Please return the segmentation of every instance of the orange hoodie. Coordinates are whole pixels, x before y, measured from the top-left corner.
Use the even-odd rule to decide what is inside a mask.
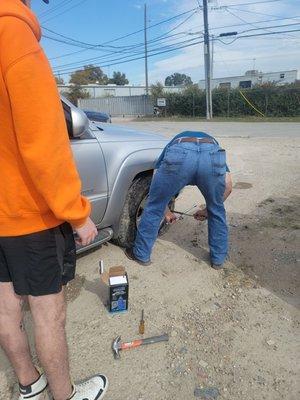
[[[54,77],[46,57],[39,43],[41,36],[40,26],[34,14],[19,0],[0,0],[0,166],[1,170],[0,187],[0,236],[16,236],[41,231],[58,225],[67,220],[76,228],[84,223],[90,212],[90,203],[80,194],[81,185],[70,147],[64,116]]]

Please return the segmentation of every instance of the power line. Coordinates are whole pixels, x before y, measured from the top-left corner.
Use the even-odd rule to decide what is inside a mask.
[[[262,0],[258,1],[250,2],[246,3],[234,4],[222,6],[219,8],[228,7],[244,6],[260,4],[271,3],[282,1],[285,1],[283,0]]]
[[[63,7],[69,3],[70,3],[74,0],[64,0],[55,6],[48,8],[44,11],[39,14],[38,17],[41,18],[46,15],[48,15],[60,8]]]
[[[185,22],[192,16],[196,13],[193,13],[192,15],[187,18],[182,22],[164,34],[156,37],[148,41],[148,43],[152,43],[166,39],[171,37],[180,35],[187,34],[187,32],[180,32],[176,34],[172,35],[167,34],[175,30]],[[90,50],[98,50],[98,45],[97,45],[74,52],[70,52],[62,55],[50,58],[48,59],[51,60],[67,57],[66,56],[77,54]],[[143,46],[143,43],[139,43],[137,44],[130,45],[124,46],[109,46],[112,48],[119,48],[130,49]],[[52,32],[62,37],[64,37],[70,39],[72,39],[57,33],[47,28],[43,27],[43,29],[48,30],[46,31]],[[53,38],[47,37],[47,39],[55,40],[55,38]]]
[[[48,60],[53,60],[67,57],[68,56],[77,54],[85,52],[90,50],[95,51],[99,49],[92,47],[90,48],[85,48],[85,49],[73,52],[66,53],[58,56],[48,58],[50,59]],[[296,16],[298,17],[287,17],[283,18],[283,17],[272,19],[257,21],[253,21],[253,23],[262,23],[275,21],[279,21],[289,19],[300,18],[300,16]],[[247,25],[251,25],[251,23],[244,23],[240,24],[227,25],[223,26],[215,27],[210,28],[210,30],[224,29],[226,28],[237,27]],[[176,34],[174,34],[177,35],[188,34],[188,32],[188,31],[183,31]],[[149,41],[149,43],[152,42],[156,41],[158,37]],[[126,48],[131,46],[119,46],[120,48],[122,47]],[[191,32],[190,35],[198,33],[196,32]],[[190,29],[189,31],[193,29],[198,27],[199,26],[191,28]],[[170,37],[175,35],[173,35],[169,35],[171,36],[166,36],[166,38]],[[55,38],[51,38],[51,40],[55,40]],[[136,45],[142,45],[142,43],[138,44]],[[46,29],[45,26],[44,29]]]
[[[174,31],[184,24],[196,14],[198,10],[196,11],[195,11],[181,22],[170,30],[162,35],[161,35],[155,38],[158,39],[165,36]]]
[[[246,30],[245,30],[239,33],[244,33],[256,30],[263,30],[279,28],[285,27],[292,26],[300,25],[300,22],[296,23],[286,24],[278,25],[263,27],[259,27],[253,28]],[[272,33],[274,33],[271,31],[266,31]]]
[[[209,28],[212,30],[222,29],[241,26],[262,23],[276,21],[280,21],[290,19],[299,19],[300,16],[295,16],[293,17],[278,17],[271,19],[264,20],[258,21],[254,21],[251,23],[246,22],[241,24],[235,24],[216,27]],[[91,50],[96,51],[101,50],[97,47],[101,45],[92,45],[89,47],[78,46],[84,49],[73,52],[70,52],[54,57],[48,59],[52,60],[63,58],[68,56],[77,54]],[[80,42],[74,39],[58,33],[45,27],[42,28],[59,36],[64,37],[75,42]],[[143,42],[138,44],[136,44],[129,46],[119,46],[120,49],[121,47],[130,49],[136,46],[143,46]],[[157,37],[149,41],[149,43],[156,41],[160,37],[167,35],[170,31],[162,35]],[[174,30],[179,27],[182,23],[181,23],[172,29]],[[55,40],[57,39],[48,37],[46,39]],[[187,33],[185,32],[179,32],[177,35]],[[197,27],[194,27],[189,29],[191,30]],[[60,42],[66,44],[70,43]],[[195,34],[194,32],[190,34]],[[195,14],[192,14],[190,17]]]
[[[178,42],[171,45],[153,49],[149,52],[153,52],[159,50],[166,49],[166,51],[175,49],[178,44],[190,43],[190,42],[195,40],[198,38],[195,38],[188,41]],[[253,35],[247,35],[239,36],[229,43],[224,42],[220,39],[215,39],[219,41],[220,41],[224,44],[228,45],[232,43],[238,39],[239,38],[245,38],[257,36],[264,36],[268,34],[255,34]],[[107,63],[108,62],[117,61],[116,63],[112,64],[104,65],[107,66],[114,65],[124,60],[130,59],[130,56],[123,56],[123,57],[110,60],[102,60]],[[71,69],[66,69],[71,72],[72,72],[77,70],[84,65],[80,64],[76,69],[73,69],[75,66]],[[55,68],[57,70],[62,71],[63,65]],[[281,30],[280,32],[273,32],[269,34],[281,34]],[[136,53],[136,55],[141,54],[143,53],[141,51],[140,53]],[[298,31],[300,30],[293,30],[293,32]],[[67,70],[65,69],[63,71],[64,72]]]
[[[300,29],[295,29],[297,30],[290,30],[275,32],[268,32],[259,34],[247,35],[238,36],[230,42],[227,42],[227,43],[223,41],[219,38],[214,39],[217,40],[226,45],[229,45],[233,43],[237,40],[241,38],[246,38],[255,37],[272,35],[286,33],[295,32],[299,32],[300,30]]]
[[[236,37],[231,43],[225,43],[221,40],[219,38],[215,40],[217,40],[227,45],[228,45],[236,41],[236,40],[244,38],[257,37],[272,35],[291,32],[300,32],[300,28],[295,30],[289,30],[282,32],[283,31],[278,32],[274,32],[248,35],[244,35]],[[200,41],[174,47],[173,48],[162,51],[158,51],[149,55],[149,57],[154,57],[154,56],[167,53],[181,49],[191,47],[204,42],[202,40]],[[145,57],[143,56],[138,56],[140,57],[128,58],[122,61],[117,61],[106,64],[101,65],[96,65],[90,68],[91,70],[98,67],[107,67],[115,65],[122,64],[142,59]],[[68,74],[74,72],[79,69],[75,69],[61,70],[57,69],[55,73],[65,74],[63,75]]]
[[[87,63],[102,59],[109,57],[113,54],[130,54],[135,53],[140,54],[140,51],[135,51],[132,49],[122,49],[118,51],[117,50],[113,51],[109,51],[109,54],[83,59],[82,60],[69,63],[61,65],[58,67],[54,67],[57,68],[61,68],[67,66],[73,65],[75,66],[77,64],[82,65],[82,63]],[[162,43],[169,40],[173,40],[180,35],[183,35],[183,33],[177,34],[170,35],[164,38],[157,40],[148,41],[149,44],[152,45],[156,42],[158,41]],[[191,34],[184,34],[184,36],[191,36]],[[54,37],[53,40],[55,40]]]
[[[255,24],[251,22],[249,22],[237,15],[231,11],[227,9],[226,10],[226,11],[236,18],[245,23],[250,25],[254,27],[255,28],[251,30],[258,30],[256,29],[264,30],[268,32],[270,32],[269,29],[274,28],[282,27],[287,26],[297,25],[300,23],[291,24],[287,24],[279,25],[272,27],[259,27]],[[294,36],[288,35],[289,36],[293,37]]]
[[[171,21],[182,16],[192,12],[198,9],[198,7],[197,7],[195,8],[194,8],[176,15],[167,19],[161,21],[152,25],[149,25],[147,28],[148,30],[152,28]],[[101,44],[103,45],[115,42],[116,41],[127,38],[138,33],[143,32],[145,32],[144,31],[143,27],[142,29],[136,31],[117,38],[103,43]]]
[[[120,40],[125,39],[131,36],[135,35],[139,33],[144,32],[144,28],[142,28],[138,30],[124,35],[108,41],[99,44],[85,43],[85,44],[90,46],[93,47],[104,46],[108,44],[113,43]],[[148,26],[147,29],[148,30],[152,28],[171,21],[175,19],[195,11],[196,10],[198,10],[198,7],[191,9],[158,22],[154,24]],[[78,40],[68,37],[54,31],[51,31],[59,36],[63,36],[74,42],[79,42]],[[85,42],[81,42],[79,43],[83,43]]]
[[[187,45],[181,46],[171,49],[151,54],[147,57],[152,57],[158,55],[167,53],[181,49],[194,46],[199,44],[203,43],[203,41],[199,41]],[[92,70],[98,67],[99,67],[103,68],[108,67],[115,65],[122,64],[133,61],[139,60],[144,58],[144,56],[140,57],[138,57],[127,60],[120,62],[110,63],[112,64],[100,65],[94,66],[90,68],[85,69],[87,70]],[[59,70],[55,73],[63,75],[68,74],[72,72],[74,72],[77,70],[61,71]]]
[[[66,65],[80,64],[84,62],[90,62],[112,55],[110,54],[130,53],[134,52],[135,49],[140,48],[143,46],[139,44],[137,45],[129,46],[122,48],[124,47],[118,48],[121,50],[115,51],[109,51],[105,49],[99,49],[99,50],[108,52],[109,54],[104,56],[96,57],[92,57],[75,62],[70,63],[62,65],[63,68]],[[162,43],[167,41],[176,39],[180,36],[186,36],[197,35],[200,33],[193,33],[182,32],[174,34],[165,36],[160,36],[151,40],[147,41],[150,46],[158,42]],[[57,40],[60,42],[66,43],[65,42],[59,39]],[[56,42],[56,38],[51,38],[51,40],[55,40]],[[50,37],[46,36],[46,37],[50,39]]]
[[[43,29],[47,31],[74,43],[82,45],[87,46],[92,49],[94,48],[101,47],[108,47],[116,49],[125,48],[131,49],[132,48],[144,46],[144,43],[142,43],[126,46],[107,46],[106,44],[110,42],[106,42],[102,44],[93,44],[85,42],[80,41],[59,33],[52,30],[43,26],[42,27]],[[163,34],[158,36],[148,42],[153,42],[161,38],[167,37],[168,34],[176,30],[177,29],[189,20],[196,12],[195,10],[194,12],[173,28],[169,31]],[[56,38],[54,38],[44,35],[47,39],[56,40]],[[156,24],[148,27],[146,28],[148,29],[152,27],[157,25]],[[163,24],[164,21],[159,22]],[[174,18],[178,16],[175,16],[171,18]],[[68,43],[62,42],[66,44]]]
[[[187,43],[189,44],[190,43],[194,41],[199,39],[199,37],[195,37],[195,38],[187,40],[181,41],[182,42],[177,42],[173,44],[161,47],[157,47],[153,49],[149,50],[149,54],[150,53],[160,50],[169,49],[174,48],[174,46],[183,45]],[[123,60],[131,57],[131,55],[127,55],[122,57],[116,58],[109,60],[105,60],[105,62],[109,62],[114,61]],[[66,64],[63,66],[59,66],[54,68],[54,70],[57,70],[61,71],[63,67],[65,67],[69,65],[73,65],[77,63],[72,63],[70,64]],[[142,51],[138,52],[134,55],[139,55],[145,53]],[[77,69],[84,66],[85,65],[81,64],[77,66]],[[74,71],[74,69],[71,70]],[[68,70],[70,69],[69,67]]]
[[[47,19],[42,22],[47,22],[62,15],[78,6],[79,6],[88,0],[82,0],[78,3],[74,4],[70,7],[60,13],[50,17]]]
[[[49,59],[55,59],[62,58],[67,56],[76,54],[87,51],[88,50],[99,50],[97,46],[105,46],[105,45],[115,41],[123,39],[135,34],[143,31],[143,29],[122,36],[112,40],[104,43],[100,45],[95,45],[91,44],[91,47],[88,48],[83,46],[77,46],[79,47],[83,47],[83,50],[81,50],[74,52],[70,52],[60,56],[51,58]],[[192,9],[176,15],[170,18],[160,21],[157,24],[151,25],[146,29],[149,29],[153,27],[169,21],[192,12],[194,13],[192,14],[182,22],[172,29],[170,32],[176,29],[189,19],[190,17],[196,13],[197,8]],[[49,29],[50,28],[43,27],[43,29],[44,29],[55,34],[59,36],[77,43],[84,43],[72,38],[66,36],[54,31]],[[68,43],[63,41],[59,41],[54,38],[47,36],[49,35],[43,36],[47,38],[47,39],[56,41],[67,45],[71,43]],[[150,42],[151,42],[159,38],[160,37],[158,37],[153,40],[149,41]],[[163,35],[159,36],[162,37]],[[88,45],[88,43],[85,44]]]
[[[250,10],[240,9],[236,9],[236,11],[240,11],[246,13],[254,14],[256,15],[260,15],[276,18],[281,18],[277,15],[275,15],[259,12]],[[299,19],[299,16],[294,16],[296,17],[290,17],[287,19]]]
[[[100,45],[96,45],[80,41],[64,35],[48,28],[42,25],[42,29],[54,34],[65,39],[66,39],[75,43],[82,44],[94,47]]]
[[[78,64],[82,65],[82,63],[90,62],[101,59],[105,58],[110,57],[110,53],[106,55],[101,55],[103,56],[89,58],[78,61],[73,62],[66,64],[61,65],[58,67],[63,67],[67,65],[71,65]],[[114,51],[113,54],[128,54],[129,52],[130,56],[133,53],[139,54],[144,51],[142,50],[136,50],[134,51],[131,49],[128,50]],[[180,38],[176,37],[180,34],[176,34],[174,35],[170,35],[170,36],[159,40],[160,44],[161,47],[163,43],[164,42],[168,41],[171,39],[172,41],[176,39],[182,39],[183,37]],[[184,34],[184,37],[196,36],[199,37],[203,35],[198,33],[197,33],[195,34]],[[175,45],[181,42],[174,42],[176,43],[171,43],[166,46],[163,48]],[[152,46],[148,47],[152,50],[153,50],[153,45],[155,45],[154,40],[153,43],[148,42]],[[156,48],[154,47],[156,51],[157,47]]]

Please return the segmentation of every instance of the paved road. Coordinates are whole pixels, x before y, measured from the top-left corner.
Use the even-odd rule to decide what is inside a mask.
[[[279,137],[289,137],[300,138],[300,123],[286,122],[275,122],[271,123],[253,122],[188,122],[152,121],[146,121],[138,122],[120,118],[114,118],[113,122],[120,125],[124,125],[137,130],[144,130],[159,133],[169,137],[185,130],[201,130],[211,134],[217,137],[258,137],[262,138]]]

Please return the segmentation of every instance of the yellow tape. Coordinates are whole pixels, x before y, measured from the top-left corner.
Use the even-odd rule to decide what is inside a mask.
[[[265,117],[265,115],[254,106],[247,98],[242,91],[239,91],[239,92],[246,102],[258,113],[262,116]]]

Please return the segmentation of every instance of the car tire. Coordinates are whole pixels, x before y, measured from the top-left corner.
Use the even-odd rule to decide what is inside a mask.
[[[137,229],[138,221],[143,209],[142,205],[145,204],[148,196],[152,178],[152,175],[147,175],[136,178],[129,189],[123,209],[120,219],[117,237],[113,240],[116,244],[122,247],[128,248],[133,245],[135,238]],[[162,221],[159,233],[159,236],[166,233],[170,226],[164,221]],[[170,209],[174,211],[175,199],[172,199],[169,205]]]

